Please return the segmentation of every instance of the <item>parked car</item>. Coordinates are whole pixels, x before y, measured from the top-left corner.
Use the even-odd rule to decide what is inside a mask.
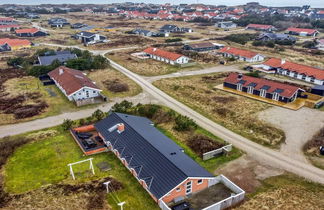
[[[254,68],[251,66],[246,66],[242,69],[249,71],[253,71]]]
[[[324,146],[320,146],[320,154],[323,155],[324,155]]]
[[[189,207],[191,206],[190,203],[186,202],[182,202],[176,205],[171,208],[173,210],[190,210],[193,209]]]

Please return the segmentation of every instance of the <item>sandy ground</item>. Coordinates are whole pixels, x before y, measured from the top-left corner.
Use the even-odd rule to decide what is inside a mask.
[[[250,156],[244,155],[237,159],[226,164],[214,172],[216,174],[223,174],[240,187],[248,193],[252,193],[261,185],[260,181],[273,176],[277,176],[283,174],[284,172],[283,170],[274,168],[270,166],[262,164],[262,165],[256,161]]]
[[[278,107],[273,107],[260,113],[259,117],[264,120],[283,130],[286,135],[286,141],[281,145],[280,152],[288,156],[293,158],[304,162],[308,162],[303,153],[302,148],[304,144],[312,138],[324,125],[324,112],[317,110],[304,107],[299,110],[295,111],[282,108]]]

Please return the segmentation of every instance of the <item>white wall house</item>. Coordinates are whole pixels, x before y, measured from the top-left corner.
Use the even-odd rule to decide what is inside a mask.
[[[148,48],[144,50],[144,54],[145,53],[152,59],[153,59],[167,63],[172,65],[179,64],[184,64],[188,63],[190,59],[187,57],[183,55],[171,52],[169,52],[155,48]]]
[[[225,57],[233,57],[238,60],[248,62],[260,62],[264,60],[265,58],[266,57],[258,53],[252,51],[240,49],[232,47],[225,47],[218,51]]]
[[[265,56],[258,54],[252,57],[248,57],[239,55],[235,55],[228,53],[223,53],[223,56],[226,57],[233,57],[238,60],[248,62],[260,62],[264,60],[265,58]]]

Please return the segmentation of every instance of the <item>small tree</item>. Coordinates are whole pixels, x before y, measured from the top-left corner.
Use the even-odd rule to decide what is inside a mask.
[[[74,121],[73,121],[69,119],[65,119],[62,124],[62,128],[65,130],[69,130],[74,124]]]
[[[180,131],[188,131],[192,129],[196,129],[197,127],[197,125],[193,120],[186,116],[180,115],[178,115],[175,120],[176,125],[174,127],[175,130]]]
[[[115,112],[125,113],[129,113],[129,110],[133,107],[133,103],[126,100],[122,101],[121,103],[117,103],[112,107],[112,111]]]
[[[92,114],[92,118],[93,118],[98,121],[103,119],[105,117],[105,113],[99,109],[98,109]]]

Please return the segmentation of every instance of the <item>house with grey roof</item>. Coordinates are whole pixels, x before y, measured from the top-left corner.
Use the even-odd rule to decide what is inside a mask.
[[[140,29],[135,29],[131,32],[134,34],[141,35],[142,36],[146,36],[150,37],[154,35],[155,33],[148,30]]]
[[[106,36],[101,35],[97,33],[93,33],[85,31],[83,31],[71,36],[76,39],[81,40],[81,42],[85,45],[90,45],[98,43],[103,43],[108,42],[108,40]]]
[[[265,41],[290,41],[294,43],[298,40],[295,37],[288,34],[278,33],[264,33],[260,34],[256,39],[258,40]]]
[[[46,66],[50,65],[55,61],[57,60],[58,61],[63,65],[69,60],[78,58],[77,57],[77,55],[68,51],[56,51],[54,55],[50,55],[38,56],[38,61],[39,65]]]
[[[223,22],[219,22],[214,25],[218,28],[227,29],[229,29],[236,28],[237,26],[237,24],[231,21],[221,21]]]

